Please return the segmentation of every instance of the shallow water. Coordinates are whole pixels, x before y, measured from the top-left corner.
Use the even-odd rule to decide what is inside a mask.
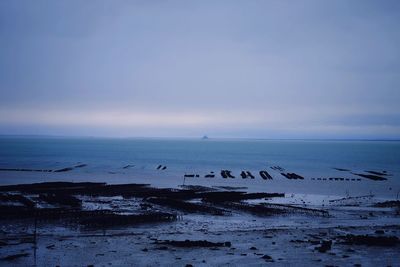
[[[390,198],[396,198],[400,189],[400,141],[338,141],[284,140],[234,140],[210,139],[206,140],[184,139],[112,139],[90,138],[39,138],[1,137],[0,142],[0,168],[57,169],[74,166],[81,162],[88,166],[61,173],[23,172],[0,171],[0,184],[29,183],[33,182],[62,180],[67,181],[102,181],[110,183],[148,183],[158,186],[177,186],[183,183],[183,174],[199,174],[200,178],[187,178],[184,184],[197,184],[211,186],[246,186],[251,191],[273,191],[333,195],[355,195],[371,193]],[[349,172],[343,172],[333,169],[334,167],[348,169],[355,173],[363,173],[368,170],[385,171],[389,174],[387,181],[374,181],[362,178],[361,181],[318,181],[311,178],[343,177],[348,178],[360,178]],[[269,167],[279,165],[287,172],[294,172],[303,176],[305,180],[289,180]],[[223,179],[220,175],[221,169],[229,169],[237,177],[234,179]],[[261,170],[266,170],[273,176],[274,180],[262,180],[258,173]],[[239,174],[243,170],[251,171],[255,179],[242,179]],[[211,171],[215,172],[216,178],[203,178]],[[159,165],[167,166],[167,170],[156,170]],[[135,166],[124,169],[127,164]]]

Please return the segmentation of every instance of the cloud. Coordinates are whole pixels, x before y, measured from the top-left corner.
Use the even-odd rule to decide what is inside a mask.
[[[6,125],[17,125],[23,133],[23,125],[32,124],[25,132],[42,127],[51,132],[54,127],[71,129],[68,133],[92,126],[94,136],[100,129],[117,135],[129,127],[132,134],[158,131],[170,135],[184,132],[197,134],[201,131],[213,131],[216,135],[245,136],[289,135],[301,137],[312,130],[316,136],[323,137],[332,134],[356,136],[358,127],[363,127],[359,134],[370,132],[380,137],[400,135],[396,128],[399,120],[400,78],[400,34],[398,30],[400,6],[396,0],[379,3],[375,1],[337,1],[326,3],[319,1],[243,1],[160,2],[122,1],[111,4],[107,1],[81,3],[73,1],[44,1],[26,2],[2,1],[0,5],[0,81],[1,99],[0,122],[4,132],[12,132],[14,128]]]

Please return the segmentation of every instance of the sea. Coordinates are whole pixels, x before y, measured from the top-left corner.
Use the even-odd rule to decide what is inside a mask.
[[[297,194],[314,194],[344,196],[374,195],[390,199],[398,199],[400,192],[400,141],[320,140],[267,140],[245,139],[177,139],[121,138],[88,138],[1,136],[0,141],[0,185],[59,181],[80,182],[80,181],[103,182],[112,184],[133,183],[143,183],[158,187],[175,187],[195,185],[246,190],[250,192],[281,192]],[[359,176],[359,174],[369,175],[369,171],[380,173],[385,180],[378,181]],[[305,179],[288,179],[280,173],[295,173]],[[223,178],[220,173],[226,169],[236,178]],[[267,171],[273,179],[263,179],[260,175],[260,171]],[[241,176],[242,171],[251,173],[255,178]],[[54,172],[66,168],[65,171]]]

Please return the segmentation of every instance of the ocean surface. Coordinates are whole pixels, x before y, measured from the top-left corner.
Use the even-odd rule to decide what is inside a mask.
[[[52,181],[98,181],[110,183],[146,183],[161,187],[176,187],[182,184],[189,185],[246,187],[248,191],[258,191],[332,195],[353,195],[372,194],[387,198],[397,198],[400,191],[400,141],[328,141],[306,140],[263,140],[183,139],[133,139],[14,137],[0,137],[0,173],[0,185]],[[386,172],[385,181],[376,181],[360,177],[355,174],[369,174],[365,171]],[[295,173],[303,176],[304,180],[290,180],[281,175],[282,171],[270,169],[274,166],[279,166],[287,173]],[[222,178],[220,174],[221,170],[231,170],[235,178]],[[264,169],[274,178],[270,180],[263,180],[258,173]],[[255,178],[243,179],[240,175],[242,170],[251,172]],[[6,169],[53,170],[52,172],[24,171],[11,171]],[[63,172],[54,172],[63,168],[74,167],[82,164],[86,166]],[[198,174],[198,177],[184,179],[185,174]],[[212,172],[215,174],[215,178],[204,178]],[[344,180],[329,180],[329,178],[344,178]],[[334,168],[346,169],[348,171],[340,171]]]

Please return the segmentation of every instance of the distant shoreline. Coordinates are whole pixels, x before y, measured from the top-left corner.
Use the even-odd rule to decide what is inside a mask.
[[[4,134],[0,134],[0,139],[13,139],[11,138],[20,139],[29,139],[27,138],[36,139],[100,139],[123,140],[130,140],[128,139],[137,140],[205,140],[201,137],[165,137],[159,136],[149,137],[139,136],[123,137],[113,136],[115,137],[107,136],[89,136],[57,135],[20,135]],[[399,139],[383,138],[345,138],[257,138],[235,137],[208,137],[206,141],[273,141],[311,141],[342,142],[358,142],[356,141],[365,142],[400,142],[400,137]]]

